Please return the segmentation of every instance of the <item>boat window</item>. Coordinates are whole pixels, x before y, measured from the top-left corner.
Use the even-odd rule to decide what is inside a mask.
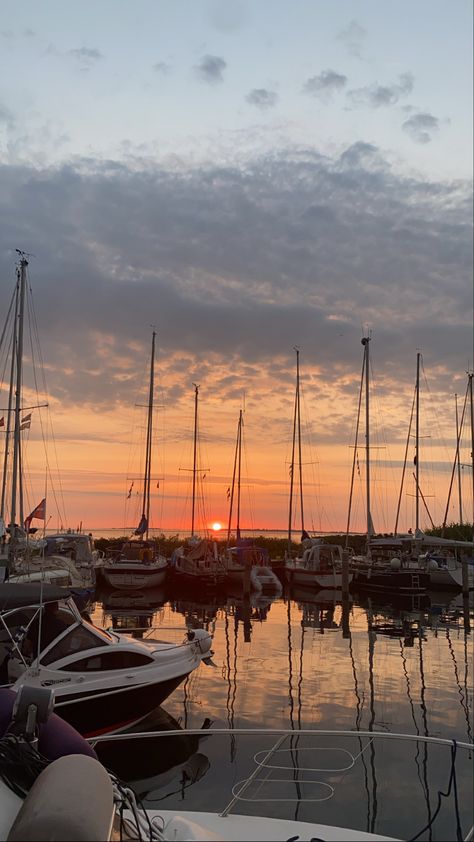
[[[76,671],[81,672],[90,671],[111,670],[128,669],[143,666],[154,662],[154,659],[141,653],[122,651],[116,651],[112,652],[105,652],[85,658],[83,658],[60,668],[63,671]]]
[[[93,626],[94,632],[108,641],[108,642],[113,640],[114,638],[106,631],[105,630],[95,626]],[[93,625],[84,620],[84,626],[87,627]]]
[[[87,628],[85,624],[81,624],[76,626],[67,634],[63,637],[49,650],[41,657],[41,664],[47,665],[77,652],[103,646],[104,642],[101,638]]]

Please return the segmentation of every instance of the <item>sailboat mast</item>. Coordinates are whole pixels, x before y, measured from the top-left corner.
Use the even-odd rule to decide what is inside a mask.
[[[369,381],[369,347],[370,337],[363,337],[361,343],[364,347],[364,353],[365,359],[364,363],[365,373],[365,432],[366,468],[366,497],[367,519],[367,550],[370,554],[370,539],[372,530],[371,521],[370,475],[370,406],[369,402],[370,398]]]
[[[472,477],[472,489],[473,511],[472,515],[473,529],[474,531],[474,414],[473,391],[473,382],[474,372],[468,372],[469,383],[470,405],[471,438],[471,459],[472,469],[471,473]]]
[[[300,379],[299,356],[299,349],[297,355],[297,412],[298,434],[298,445],[299,467],[300,500],[300,506],[301,528],[303,534],[305,530],[304,517],[303,489],[302,474],[302,454],[301,431],[300,395]]]
[[[241,497],[241,470],[242,448],[242,435],[243,413],[240,409],[238,429],[238,454],[237,477],[237,512],[236,535],[237,542],[240,540],[240,519]]]
[[[198,406],[198,401],[199,385],[193,384],[195,389],[194,412],[194,431],[193,454],[193,472],[192,495],[192,506],[191,529],[191,535],[194,535],[195,515],[196,487],[197,457],[197,440]]]
[[[421,353],[417,352],[417,359],[416,382],[416,391],[415,432],[415,516],[415,535],[419,528],[419,507],[420,497],[419,474],[419,404],[420,382],[420,367]]]
[[[13,559],[16,540],[15,529],[15,524],[17,509],[17,488],[19,484],[20,448],[20,425],[22,375],[24,314],[26,279],[26,270],[28,262],[23,254],[21,254],[19,272],[19,297],[18,318],[16,334],[17,344],[13,351],[16,356],[16,377],[14,423],[14,443],[12,477],[12,496],[10,520],[10,551],[9,556]],[[20,498],[19,504],[20,516],[23,517],[23,503]]]
[[[288,554],[291,555],[291,546],[292,524],[293,506],[294,472],[296,439],[297,425],[297,416],[299,400],[299,348],[295,347],[297,363],[297,373],[295,397],[293,424],[292,451],[290,469],[290,481],[289,504],[288,529]]]
[[[456,429],[457,452],[456,456],[458,485],[459,516],[460,525],[464,524],[463,523],[462,498],[461,470],[460,453],[459,443],[460,437],[458,410],[458,396],[455,392],[455,407]]]
[[[18,313],[20,292],[20,271],[17,267],[17,281],[15,287],[15,296],[14,294],[15,307],[13,325],[12,347],[9,392],[6,429],[5,438],[5,445],[3,465],[2,490],[0,514],[0,518],[4,521],[5,517],[6,495],[7,487],[7,469],[10,452],[10,447],[12,420],[12,408],[14,391],[15,373],[15,354],[17,339]]]
[[[154,385],[155,342],[157,332],[153,331],[152,336],[152,344],[150,370],[149,395],[148,402],[147,430],[146,441],[145,466],[143,496],[143,513],[146,518],[146,525],[145,537],[148,538],[149,525],[150,519],[150,497],[151,475],[151,465],[153,421]]]

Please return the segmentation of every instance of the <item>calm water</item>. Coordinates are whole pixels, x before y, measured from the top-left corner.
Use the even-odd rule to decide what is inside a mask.
[[[211,723],[213,727],[318,728],[396,732],[444,737],[473,742],[473,640],[465,624],[473,623],[472,607],[469,620],[460,595],[432,595],[431,599],[414,598],[396,607],[352,600],[344,609],[337,593],[294,591],[280,599],[263,598],[244,600],[237,587],[235,592],[201,601],[157,591],[126,597],[117,592],[99,593],[92,614],[97,624],[142,628],[144,636],[159,636],[164,627],[203,626],[214,634],[214,666],[201,665],[138,729],[200,728]],[[450,769],[449,749],[405,743],[401,750],[388,740],[373,745],[351,737],[353,745],[336,741],[318,744],[326,759],[315,778],[309,758],[314,758],[315,745],[295,736],[281,748],[280,772],[268,772],[236,812],[258,812],[260,797],[274,796],[270,812],[277,816],[297,795],[304,800],[295,809],[300,819],[314,818],[392,834],[395,824],[402,838],[423,827],[435,809],[438,791],[447,787]],[[258,749],[267,749],[276,741],[274,736],[258,743],[250,737],[206,737],[201,735],[151,743],[118,743],[101,748],[103,761],[132,784],[150,806],[212,809],[225,806],[233,786],[253,772]],[[472,825],[472,759],[466,756],[457,784],[465,824]],[[448,838],[453,819],[451,808],[441,811],[437,833],[428,831],[421,838]],[[415,795],[416,809],[401,808],[393,794],[403,799]],[[349,775],[341,758],[360,758]],[[355,807],[347,807],[347,794],[352,794]],[[295,766],[305,767],[296,775]]]

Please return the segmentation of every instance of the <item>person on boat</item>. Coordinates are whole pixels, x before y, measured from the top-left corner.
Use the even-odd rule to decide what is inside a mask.
[[[44,607],[41,622],[41,642],[40,651],[42,651],[65,630],[68,624],[64,621],[60,615],[59,602],[48,602]],[[39,611],[30,625],[22,645],[22,652],[27,657],[34,657],[38,649],[38,639],[40,631],[40,613]]]

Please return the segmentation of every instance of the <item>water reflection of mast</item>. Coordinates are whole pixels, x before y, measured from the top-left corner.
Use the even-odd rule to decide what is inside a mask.
[[[229,625],[228,612],[226,608],[225,613],[225,629],[226,651],[226,675],[228,688],[226,704],[227,708],[227,716],[228,724],[230,729],[234,729],[234,713],[235,691],[232,699],[231,663],[230,662],[230,648]],[[231,733],[230,740],[230,757],[231,763],[235,758],[236,750],[235,735]]]
[[[467,725],[467,731],[468,741],[472,743],[472,732],[468,707],[468,698],[467,675],[468,666],[467,657],[467,650],[465,647],[465,656],[466,660],[465,669],[465,685],[464,692],[460,682],[457,663],[450,635],[449,626],[446,629],[446,637],[448,644],[451,657],[453,661],[455,677],[456,682],[460,699],[460,703],[466,719]],[[466,634],[464,637],[466,643]]]
[[[359,732],[362,715],[362,704],[360,695],[356,668],[352,642],[352,636],[349,625],[346,633],[349,640],[349,650],[351,661],[354,680],[354,690],[356,698],[356,715],[355,730]],[[359,737],[358,739],[360,750],[359,756],[362,762],[364,768],[365,786],[367,794],[367,830],[369,826],[370,808],[370,795],[368,783],[368,777],[367,768],[365,760],[365,755],[363,749],[362,739]]]
[[[421,624],[419,624],[419,653],[420,675],[421,684],[420,699],[420,704],[424,728],[424,737],[429,735],[427,719],[427,710],[425,698],[426,687],[424,675],[423,654],[423,630]],[[428,745],[425,741],[423,744],[423,773],[425,796],[428,817],[428,825],[430,828],[430,840],[431,838],[431,812],[430,795],[428,781],[428,772],[427,768],[428,756]]]
[[[368,655],[369,677],[370,701],[370,717],[368,730],[372,732],[375,721],[375,704],[374,681],[374,674],[373,670],[374,662],[374,652],[376,635],[372,627],[373,623],[372,606],[371,600],[369,597],[367,614],[368,624]],[[372,791],[373,795],[372,816],[370,823],[370,832],[374,834],[377,814],[377,783],[375,769],[375,740],[370,740],[370,761],[372,777]]]
[[[407,666],[407,658],[406,660],[404,645],[401,639],[399,640],[403,669],[405,677],[407,689],[407,696],[409,701],[412,717],[417,735],[421,734],[420,733],[416,718],[414,704],[411,693],[411,686]],[[415,761],[417,769],[418,778],[422,787],[425,788],[425,795],[426,793],[426,780],[423,784],[419,762],[420,756],[420,745],[417,741],[416,746]]]
[[[288,654],[289,662],[288,666],[289,684],[289,705],[290,727],[293,732],[295,730],[293,688],[292,684],[293,678],[292,655],[292,637],[291,614],[291,599],[288,595],[287,613],[288,629]],[[297,817],[299,805],[301,797],[301,790],[298,777],[297,755],[295,753],[296,746],[295,743],[295,736],[290,736],[290,755],[293,768],[293,778],[295,782],[297,795],[298,795],[295,812],[295,818]],[[298,718],[301,724],[301,710],[300,708]]]

